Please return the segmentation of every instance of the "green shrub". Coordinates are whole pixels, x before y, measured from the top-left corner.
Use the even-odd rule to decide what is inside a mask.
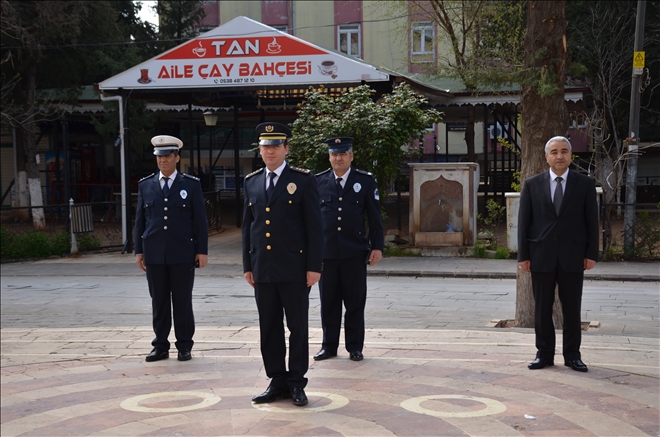
[[[507,247],[497,247],[495,255],[495,259],[509,259],[510,257],[509,251]]]
[[[12,235],[4,228],[0,228],[0,258],[9,258],[9,249],[12,243]]]
[[[101,247],[101,240],[97,237],[91,234],[77,234],[76,239],[79,250],[84,250],[97,249]],[[70,240],[69,243],[70,245]]]
[[[486,242],[482,240],[477,240],[477,241],[474,248],[474,256],[477,258],[485,258],[486,256],[486,252],[487,248],[486,246]]]
[[[61,232],[52,237],[52,246],[51,244],[52,251],[52,255],[64,255],[70,253],[71,247],[70,235],[65,232]]]
[[[50,256],[52,252],[51,238],[47,234],[31,231],[25,234],[13,236],[12,241],[8,249],[8,257],[16,259],[35,258],[44,258]]]
[[[0,228],[1,259],[21,259],[46,258],[54,255],[61,256],[69,254],[71,250],[71,238],[69,233],[65,232],[61,232],[55,235],[37,232],[31,230],[23,234],[15,234],[8,231],[4,228]],[[101,248],[101,242],[99,238],[90,234],[78,234],[76,239],[79,250],[91,250]]]
[[[421,253],[419,252],[408,250],[408,248],[404,246],[385,245],[383,253],[383,256],[388,257],[420,257]]]

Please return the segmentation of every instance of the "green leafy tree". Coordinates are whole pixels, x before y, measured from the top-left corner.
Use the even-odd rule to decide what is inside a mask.
[[[424,97],[413,92],[408,84],[399,84],[391,94],[386,94],[374,102],[374,91],[366,85],[359,86],[337,97],[330,96],[324,90],[307,92],[305,100],[298,109],[298,118],[293,124],[291,146],[289,160],[295,164],[318,172],[329,168],[327,147],[323,140],[337,136],[346,136],[353,137],[354,167],[372,172],[378,181],[378,188],[381,196],[385,196],[388,187],[392,186],[406,157],[419,152],[414,140],[422,140],[427,127],[441,119],[441,114],[433,109],[422,109],[427,102]]]
[[[83,85],[90,85],[115,74],[140,61],[149,49],[148,45],[135,44],[136,39],[149,39],[155,35],[152,27],[143,24],[136,18],[137,6],[131,1],[15,1],[1,0],[2,62],[2,126],[16,128],[25,152],[26,161],[19,164],[19,169],[25,169],[27,174],[34,229],[41,230],[46,226],[42,207],[43,202],[37,164],[35,159],[40,127],[59,118],[64,112],[65,104],[74,105]]]
[[[104,10],[101,15],[109,16],[110,5],[106,2],[92,2],[74,1],[60,2],[14,1],[1,0],[2,55],[2,124],[18,129],[26,157],[24,165],[27,175],[31,206],[35,207],[32,211],[33,225],[36,230],[45,229],[45,218],[42,207],[43,201],[36,159],[38,127],[39,123],[51,121],[59,116],[63,110],[56,105],[57,101],[69,100],[73,93],[61,93],[57,97],[41,95],[36,91],[68,81],[70,85],[80,79],[82,70],[74,63],[70,65],[65,62],[66,57],[77,59],[79,54],[71,47],[77,47],[82,40],[100,35],[107,26],[102,20],[91,24],[95,11]]]

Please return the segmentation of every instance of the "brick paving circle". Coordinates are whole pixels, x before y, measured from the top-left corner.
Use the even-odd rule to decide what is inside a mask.
[[[575,372],[556,359],[555,367],[530,372],[526,366],[533,334],[513,332],[405,330],[369,331],[364,362],[350,362],[346,353],[322,362],[310,361],[307,408],[294,407],[289,400],[254,406],[249,399],[267,387],[257,342],[256,328],[226,328],[201,331],[191,362],[165,361],[145,363],[149,334],[147,329],[110,329],[102,332],[104,338],[122,339],[109,349],[93,350],[99,332],[78,334],[90,344],[73,344],[67,341],[63,332],[47,334],[47,330],[3,330],[1,432],[2,436],[121,435],[169,436],[188,435],[196,436],[263,435],[274,436],[341,435],[388,436],[540,435],[613,436],[659,435],[657,345],[650,341],[632,348],[607,338],[585,338],[583,354],[591,357],[589,373]],[[34,344],[30,339],[50,336],[56,347],[50,354],[20,346]],[[630,360],[631,354],[651,357],[651,361]],[[319,331],[312,331],[312,341],[318,340]]]

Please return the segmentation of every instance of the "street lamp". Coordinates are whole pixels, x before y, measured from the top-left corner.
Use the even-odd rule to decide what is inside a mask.
[[[211,111],[208,111],[203,113],[204,118],[206,126],[210,126],[211,127],[216,125],[218,117],[216,114]]]
[[[213,169],[213,152],[212,148],[213,140],[213,129],[217,122],[218,115],[211,111],[208,111],[203,113],[205,124],[210,127],[209,140],[209,166],[207,178],[208,184],[208,189],[211,190],[215,188],[211,186],[211,184],[214,178],[212,177]]]

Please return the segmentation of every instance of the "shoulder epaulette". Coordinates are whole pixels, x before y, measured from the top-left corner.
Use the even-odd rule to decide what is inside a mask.
[[[200,178],[199,178],[195,176],[184,173],[182,175],[185,177],[198,181],[200,181]]]
[[[154,176],[155,174],[155,172],[149,175],[144,177],[137,182],[140,183]]]
[[[370,172],[358,169],[355,169],[358,173],[371,176],[373,177],[373,174]]]
[[[320,176],[325,174],[331,171],[331,168],[330,168],[326,169],[326,170],[316,174],[316,176]]]
[[[310,173],[310,170],[306,169],[298,168],[299,167],[290,166],[290,169],[301,173],[308,174]]]
[[[245,176],[246,179],[251,177],[263,171],[264,169],[265,168],[261,168]]]

